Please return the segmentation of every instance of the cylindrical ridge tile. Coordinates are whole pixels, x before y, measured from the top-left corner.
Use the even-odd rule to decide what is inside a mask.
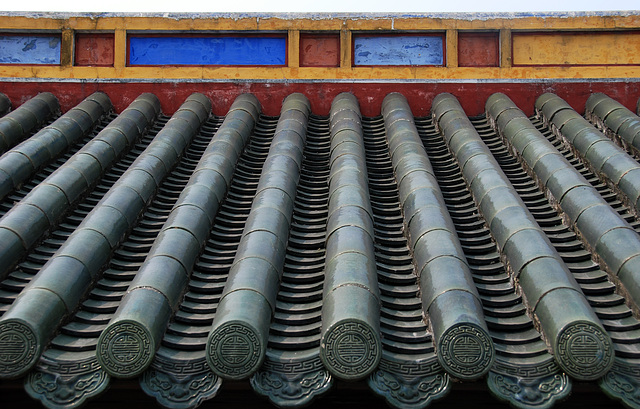
[[[85,192],[87,188],[99,179],[104,169],[94,156],[93,147],[85,146],[42,182],[31,190],[29,194],[0,220],[0,229],[10,229],[22,239],[22,249],[18,251],[6,251],[4,245],[0,245],[0,277],[5,276],[30,247],[37,241],[46,230],[55,225],[60,218],[77,199]],[[12,164],[18,164],[12,159],[19,158],[28,161],[29,172],[15,174],[13,180],[19,183],[28,177],[33,170],[54,158],[68,147],[66,137],[57,130],[46,128],[37,134],[0,158],[0,169],[5,165],[6,171],[17,170]],[[105,113],[104,106],[94,102],[94,98],[106,98],[105,106],[110,107],[110,101],[101,93],[96,93],[86,99],[62,117],[67,119],[78,113],[88,119],[80,129],[83,136]],[[33,216],[34,208],[46,216],[46,223],[21,223],[17,226],[14,221]],[[8,187],[2,191],[11,191],[14,186]],[[92,117],[85,111],[92,111]],[[40,221],[37,216],[34,221]]]
[[[46,223],[24,223],[14,228],[14,232],[22,238],[23,250],[18,252],[8,252],[0,247],[0,277],[7,274],[15,264],[41,236],[45,231],[55,225],[64,214],[84,193],[87,189],[99,180],[101,176],[139,135],[137,126],[131,135],[123,135],[117,127],[119,118],[126,118],[133,110],[137,111],[143,107],[148,111],[152,121],[157,114],[149,102],[150,97],[145,96],[137,99],[93,139],[36,187],[17,205],[12,208],[0,221],[0,230],[14,226],[13,220],[18,220],[34,212],[25,205],[36,208],[46,215]],[[105,113],[104,107],[110,107],[110,102],[104,93],[94,93],[66,114],[63,118],[75,113],[85,116],[88,120],[80,129],[82,134],[86,133]],[[50,147],[62,141],[64,145],[50,154],[51,159],[68,146],[63,134],[54,142],[48,141]],[[150,124],[145,117],[141,126],[146,127]],[[41,139],[49,137],[41,132]],[[26,145],[30,140],[18,147]]]
[[[5,95],[4,93],[0,93],[0,117],[6,115],[11,110],[12,106],[12,104],[10,98]]]
[[[640,194],[640,164],[608,138],[594,127],[559,97],[553,94],[547,93],[538,98],[536,102],[536,107],[542,114],[545,120],[555,126],[587,162],[597,174],[602,174],[611,182],[626,196],[631,207],[636,209],[636,214],[640,209],[636,207]],[[628,110],[628,122],[632,122],[635,116]],[[562,112],[567,121],[562,123],[559,118]],[[636,121],[640,122],[640,118],[636,117]],[[564,126],[571,122],[572,126]]]
[[[476,166],[463,168],[463,175],[467,183],[475,178],[474,183],[470,183],[471,192],[488,224],[501,252],[505,257],[514,279],[519,284],[530,311],[535,315],[559,365],[573,377],[582,380],[592,380],[603,376],[613,365],[613,345],[594,312],[590,307],[579,286],[555,249],[526,207],[486,145],[474,156]],[[530,121],[525,122],[518,119],[523,117],[502,96],[494,94],[486,103],[490,112],[499,112],[499,117],[493,121],[503,128],[514,121],[518,121],[521,127],[530,125]],[[455,117],[466,120],[466,128],[473,130],[473,126],[458,103],[458,108],[449,111],[449,117],[441,120],[451,120]],[[581,336],[592,341],[594,333],[599,340],[592,348],[584,348],[576,341]],[[537,142],[529,135],[525,135],[517,128],[509,128],[510,135],[523,135],[527,140],[522,147]],[[573,370],[576,357],[585,362],[583,371]],[[555,295],[561,293],[566,301],[565,305],[558,307]],[[481,141],[480,136],[475,131],[467,133],[465,137]],[[455,153],[457,158],[464,157],[465,143]],[[441,94],[435,98],[456,99],[451,94]],[[563,312],[554,315],[547,313],[554,307]],[[440,129],[447,129],[442,123]],[[484,179],[477,179],[481,173]],[[571,336],[563,336],[569,331]],[[489,178],[492,173],[497,176]]]
[[[32,131],[38,126],[45,122],[50,116],[60,111],[59,103],[56,97],[50,93],[41,93],[24,103],[18,108],[4,116],[0,120],[0,154],[13,147],[21,141]],[[2,100],[0,97],[0,116],[3,111]],[[10,108],[10,101],[6,100],[9,104],[5,108]]]
[[[374,236],[372,214],[368,188],[366,163],[359,105],[353,94],[343,93],[335,97],[332,103],[330,114],[331,148],[331,160],[329,184],[329,208],[326,238],[326,264],[323,297],[320,356],[324,364],[333,375],[343,380],[357,380],[365,377],[375,370],[381,357],[381,349],[379,316],[380,304],[373,240]]]
[[[33,136],[12,148],[0,158],[0,198],[4,198],[11,191],[22,183],[40,168],[63,153],[70,145],[76,142],[92,128],[102,116],[111,110],[111,104],[105,94],[95,93],[87,98],[77,106],[73,108],[50,125],[42,129]],[[108,104],[101,105],[94,100],[103,96]],[[91,111],[93,116],[86,112]]]
[[[260,176],[255,197],[220,301],[206,345],[206,359],[213,372],[226,379],[245,379],[260,368],[265,356],[271,319],[275,310],[275,301],[281,278],[296,192],[306,135],[307,124],[310,113],[308,100],[301,94],[292,94],[285,99],[271,145]],[[241,113],[255,104],[248,101],[240,101],[235,109]]]
[[[137,376],[147,368],[152,361],[167,323],[188,282],[188,272],[200,251],[202,242],[206,239],[211,221],[206,211],[216,212],[219,199],[208,197],[216,195],[208,188],[197,189],[192,177],[177,201],[143,264],[140,268],[118,308],[105,330],[100,335],[96,351],[99,363],[106,372],[115,377],[126,378]],[[193,94],[187,98],[169,122],[176,118],[188,118],[175,121],[170,127],[165,126],[161,132],[173,139],[165,141],[159,140],[155,148],[148,150],[150,160],[141,162],[139,177],[146,177],[152,185],[160,183],[164,174],[172,168],[180,153],[177,149],[184,149],[200,127],[208,118],[211,108],[209,99],[200,94]],[[133,353],[125,361],[115,352],[122,334],[128,335]],[[202,158],[195,170],[204,170]],[[215,137],[205,151],[211,152]],[[177,146],[171,145],[170,141],[182,141]]]
[[[152,175],[148,172],[148,163],[149,157],[165,162],[168,168],[173,167],[177,161],[174,150],[165,142],[174,138],[172,133],[161,130],[150,144],[93,209],[59,249],[42,268],[23,292],[25,301],[29,299],[31,292],[44,290],[56,296],[55,303],[41,304],[41,310],[35,313],[25,306],[22,297],[16,300],[9,310],[12,314],[6,314],[0,319],[0,323],[25,322],[38,329],[33,335],[38,347],[33,353],[36,358],[30,363],[25,363],[21,370],[26,370],[33,365],[54,334],[63,318],[75,310],[87,291],[98,278],[103,265],[109,260],[112,252],[120,241],[133,226],[139,214],[152,197],[157,188],[154,176],[160,177],[160,172]],[[143,124],[137,125],[138,130],[146,128],[146,119],[140,118]],[[37,323],[46,319],[50,324],[41,328]],[[12,377],[15,373],[0,373],[0,377]],[[61,304],[64,310],[54,307]],[[160,145],[165,150],[155,149]],[[0,333],[0,339],[6,334]],[[150,103],[143,101],[146,106]]]
[[[552,163],[545,160],[547,156],[558,155],[558,150],[530,123],[516,134],[506,133],[498,126],[498,130],[503,136],[519,153],[523,154],[513,141],[520,135],[527,134],[536,146],[537,157],[522,155],[526,164],[554,197],[562,210],[581,235],[590,250],[595,253],[606,266],[608,272],[618,278],[637,306],[640,302],[640,285],[638,274],[623,274],[623,267],[630,260],[640,256],[640,238],[635,231],[606,201],[590,183],[565,159],[560,156]],[[587,102],[587,110],[604,119],[622,109],[617,102],[601,94],[593,94]],[[506,95],[498,93],[491,96],[487,102],[487,114],[497,123],[502,112],[494,107],[501,107],[512,112],[518,112],[521,117],[527,118]],[[600,144],[584,143],[585,150]],[[552,172],[544,167],[553,166]],[[550,175],[544,177],[546,181],[542,180],[541,175]],[[632,187],[624,187],[628,192]],[[635,168],[628,173],[636,172]]]
[[[430,318],[430,324],[433,330],[437,356],[444,369],[457,379],[468,380],[478,379],[488,372],[494,360],[495,350],[485,322],[481,303],[462,249],[429,160],[415,126],[413,116],[405,97],[393,92],[384,99],[382,107],[387,139],[392,155],[396,178],[399,182],[401,202],[419,277],[423,309]]]

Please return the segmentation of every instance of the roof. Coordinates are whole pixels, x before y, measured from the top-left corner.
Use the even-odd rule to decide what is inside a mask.
[[[23,379],[26,392],[49,408],[69,408],[88,401],[107,390],[116,379],[136,379],[144,392],[166,407],[192,408],[215,398],[222,384],[237,380],[280,407],[302,407],[346,382],[366,382],[370,391],[396,408],[421,408],[446,397],[457,382],[486,386],[496,398],[519,408],[550,407],[569,396],[573,383],[596,382],[607,396],[638,408],[640,337],[637,306],[640,299],[640,117],[600,92],[589,96],[583,116],[555,94],[536,95],[536,113],[528,118],[506,94],[496,93],[485,100],[485,114],[469,117],[453,94],[440,93],[428,107],[411,105],[400,92],[385,96],[379,116],[362,116],[359,99],[349,92],[334,96],[328,116],[314,113],[305,94],[291,93],[281,104],[280,115],[268,116],[254,94],[239,95],[224,116],[212,115],[212,102],[202,94],[189,95],[171,116],[162,113],[157,96],[144,92],[118,115],[107,94],[97,92],[62,114],[53,94],[41,94],[0,118],[0,131],[7,150],[0,158],[0,378],[7,384]],[[413,112],[431,112],[430,116],[414,117]]]
[[[96,19],[107,17],[159,17],[173,19],[202,19],[223,18],[236,19],[251,18],[288,20],[307,19],[362,19],[367,20],[397,18],[403,19],[412,18],[447,18],[463,20],[481,20],[502,18],[507,19],[534,17],[556,17],[560,18],[587,17],[633,16],[638,14],[638,10],[608,10],[606,11],[559,11],[517,12],[438,12],[432,13],[402,12],[346,12],[340,13],[330,12],[267,12],[263,13],[257,12],[206,12],[202,13],[190,12],[183,13],[175,12],[163,12],[159,13],[149,12],[42,12],[32,11],[0,12],[0,16],[19,17],[65,19],[76,17],[87,17]]]

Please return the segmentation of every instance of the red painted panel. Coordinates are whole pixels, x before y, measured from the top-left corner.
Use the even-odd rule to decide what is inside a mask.
[[[320,34],[302,33],[300,36],[300,67],[338,67],[340,63],[340,41],[339,34]]]
[[[75,39],[75,66],[113,66],[114,62],[114,34],[77,33]]]
[[[449,92],[457,97],[468,115],[473,116],[484,112],[486,99],[495,92],[505,93],[528,115],[533,114],[536,97],[546,92],[552,92],[563,98],[579,112],[583,113],[587,98],[594,92],[603,92],[634,111],[640,94],[640,82],[610,82],[603,80],[590,82],[522,83],[417,83],[260,83],[231,82],[227,83],[83,83],[53,82],[0,82],[0,92],[6,94],[17,106],[42,91],[49,91],[58,97],[64,113],[94,91],[103,91],[109,95],[117,112],[121,112],[140,94],[146,92],[154,93],[161,100],[163,112],[169,114],[175,112],[188,96],[195,92],[203,93],[212,100],[214,115],[225,115],[234,99],[241,93],[253,93],[260,101],[266,115],[278,115],[284,98],[294,92],[301,92],[309,98],[313,113],[320,115],[328,115],[333,98],[341,92],[351,92],[358,98],[363,116],[380,116],[381,102],[388,93],[400,91],[408,100],[415,116],[429,116],[433,98],[442,92]]]
[[[500,57],[499,50],[499,32],[458,32],[458,65],[461,67],[495,67],[499,66]]]

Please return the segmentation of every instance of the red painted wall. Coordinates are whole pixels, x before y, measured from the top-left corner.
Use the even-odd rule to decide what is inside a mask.
[[[163,112],[173,114],[190,93],[200,92],[212,99],[214,114],[224,115],[238,94],[249,92],[255,94],[262,104],[264,114],[278,116],[283,99],[292,92],[301,92],[309,98],[314,114],[327,115],[333,98],[341,92],[352,92],[360,102],[362,114],[366,116],[379,116],[383,98],[390,92],[401,92],[408,100],[416,116],[429,116],[433,98],[440,93],[449,92],[457,97],[468,115],[476,115],[483,112],[486,99],[495,92],[504,92],[522,109],[529,115],[533,113],[536,98],[546,92],[553,92],[566,100],[579,112],[583,112],[587,98],[594,92],[604,92],[635,112],[636,104],[640,95],[640,82],[609,82],[605,80],[592,82],[524,83],[379,83],[97,83],[37,82],[0,82],[0,92],[5,93],[16,107],[40,92],[49,91],[58,97],[64,113],[96,90],[108,93],[118,113],[143,92],[153,92],[161,100]]]
[[[338,67],[340,64],[340,41],[339,34],[332,35],[322,34],[314,34],[302,33],[300,36],[300,66],[305,67]]]
[[[487,33],[483,32],[458,32],[458,65],[461,67],[498,67],[500,62],[499,45],[499,32],[493,32]]]
[[[114,34],[109,34],[77,33],[75,39],[75,66],[113,66],[114,62]]]

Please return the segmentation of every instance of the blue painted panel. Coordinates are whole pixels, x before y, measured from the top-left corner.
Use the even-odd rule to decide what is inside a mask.
[[[360,65],[373,66],[377,65],[390,66],[443,65],[444,59],[443,36],[373,36],[358,36],[354,38],[354,65]]]
[[[0,35],[0,64],[47,64],[56,65],[60,64],[60,50],[61,48],[59,35],[44,36],[26,35]]]
[[[129,65],[286,65],[286,38],[282,37],[131,37],[129,43]]]

